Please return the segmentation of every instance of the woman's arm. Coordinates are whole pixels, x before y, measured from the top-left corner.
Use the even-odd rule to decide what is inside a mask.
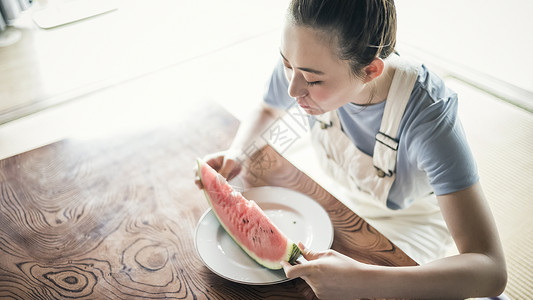
[[[243,153],[251,146],[255,146],[252,148],[260,149],[266,145],[266,141],[260,135],[278,118],[284,115],[285,111],[272,107],[267,104],[262,102],[243,120],[229,149],[225,151],[210,154],[203,158],[206,162],[223,176],[229,180],[238,175],[242,168],[241,163],[238,158],[243,156]],[[199,178],[195,178],[195,182],[198,187],[203,188]],[[251,156],[251,153],[246,154]]]
[[[288,278],[301,277],[307,281],[319,298],[329,298],[364,297],[373,298],[378,297],[391,298],[395,297],[408,298],[463,298],[483,296],[499,296],[505,288],[507,277],[505,261],[498,233],[491,213],[482,191],[480,184],[477,183],[471,187],[461,191],[438,197],[442,212],[459,251],[460,255],[444,258],[421,266],[409,267],[387,267],[362,264],[332,250],[318,253],[303,249],[303,253],[308,262],[293,266],[283,263]]]
[[[253,142],[259,149],[266,145],[266,141],[260,135],[278,118],[284,115],[286,111],[275,108],[263,102],[262,102],[243,120],[234,139],[230,148],[234,151],[242,152]]]
[[[471,187],[461,191],[437,197],[443,215],[460,255],[434,262],[427,267],[449,271],[450,282],[446,286],[453,286],[456,291],[463,291],[465,296],[499,296],[505,288],[507,281],[507,270],[503,251],[499,236],[493,216],[479,182]]]

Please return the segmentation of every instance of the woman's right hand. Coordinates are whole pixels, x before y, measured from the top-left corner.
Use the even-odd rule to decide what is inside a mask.
[[[250,112],[242,122],[236,135],[231,145],[232,145],[228,150],[207,155],[202,159],[229,181],[237,176],[241,171],[243,167],[243,161],[238,158],[243,155],[242,149],[249,147],[253,143],[256,149],[260,149],[266,145],[266,140],[258,137],[277,119],[286,113],[286,110],[277,109],[261,102],[256,109]],[[202,190],[203,186],[197,175],[195,181],[196,185]]]
[[[242,162],[237,158],[241,152],[230,149],[228,150],[214,153],[206,155],[203,159],[204,161],[229,181],[237,176],[241,172],[242,168]],[[203,186],[198,175],[197,165],[195,168],[195,184],[199,187],[197,188],[203,189]]]

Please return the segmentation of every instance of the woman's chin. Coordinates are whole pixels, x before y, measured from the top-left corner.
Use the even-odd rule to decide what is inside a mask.
[[[309,107],[301,107],[307,114],[312,115],[320,115],[324,113],[326,112],[321,109]]]

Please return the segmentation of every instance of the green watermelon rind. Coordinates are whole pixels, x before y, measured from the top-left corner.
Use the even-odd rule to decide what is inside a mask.
[[[287,261],[291,264],[294,264],[296,260],[301,256],[301,252],[298,246],[288,238],[287,247],[284,257],[279,261],[275,262],[264,260],[256,256],[252,251],[248,249],[243,245],[242,246],[222,221],[216,212],[211,200],[206,190],[204,188],[203,190],[206,198],[213,212],[220,224],[226,232],[239,247],[244,251],[255,261],[259,264],[269,269],[276,270],[282,269],[281,260]],[[202,159],[197,159],[198,167],[198,175],[201,182],[202,180],[201,169],[202,163],[206,163],[201,160]]]

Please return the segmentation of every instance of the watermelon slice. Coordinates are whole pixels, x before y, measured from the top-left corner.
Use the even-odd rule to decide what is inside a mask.
[[[222,226],[225,230],[240,247],[252,258],[257,262],[267,268],[272,269],[281,269],[280,261],[287,261],[292,264],[301,254],[297,245],[292,241],[274,224],[269,219],[260,207],[252,200],[248,200],[238,192],[234,191],[223,176],[219,174],[205,162],[198,158],[198,170],[199,176],[204,188],[204,192],[209,203],[214,213]]]

